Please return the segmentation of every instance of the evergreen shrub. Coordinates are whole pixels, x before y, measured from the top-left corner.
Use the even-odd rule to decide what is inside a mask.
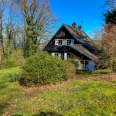
[[[49,54],[45,52],[41,52],[40,54],[35,54],[37,55],[32,56],[26,60],[25,66],[23,68],[22,75],[21,73],[21,78],[19,80],[20,85],[27,86],[37,86],[46,85],[51,83],[55,84],[64,80],[66,80],[71,77],[73,77],[73,73],[74,74],[72,70],[74,69],[74,65],[68,62],[64,61],[57,57],[54,57]],[[73,69],[70,69],[71,68],[73,67]],[[68,66],[66,65],[69,65],[69,67]],[[66,68],[68,67],[68,69]],[[68,70],[69,68],[70,70]],[[75,70],[74,71],[75,73]]]

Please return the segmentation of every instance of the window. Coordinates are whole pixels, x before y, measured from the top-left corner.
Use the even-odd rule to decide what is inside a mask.
[[[67,45],[71,44],[71,40],[69,40],[71,39],[67,40]]]
[[[54,53],[54,55],[64,60],[67,60],[67,53]]]
[[[83,60],[81,61],[82,67],[84,70],[87,70],[89,61],[87,60]]]
[[[58,46],[65,45],[74,44],[74,39],[55,39],[55,45],[60,45]]]
[[[54,55],[59,57],[59,53],[54,53],[56,54]]]
[[[58,45],[62,45],[62,40],[58,40]]]

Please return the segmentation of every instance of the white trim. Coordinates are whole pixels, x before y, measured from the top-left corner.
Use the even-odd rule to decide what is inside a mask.
[[[55,56],[55,53],[51,53],[52,56]]]
[[[67,60],[67,53],[64,53],[64,60]]]
[[[61,40],[63,41],[63,45],[67,45],[67,40],[65,39]]]
[[[69,44],[67,44],[67,41],[70,40],[72,42],[70,44],[74,44],[74,39],[55,39],[55,45],[61,46],[64,45],[68,46]],[[58,45],[58,40],[62,40],[62,45]]]
[[[55,39],[55,45],[58,45],[58,39]]]

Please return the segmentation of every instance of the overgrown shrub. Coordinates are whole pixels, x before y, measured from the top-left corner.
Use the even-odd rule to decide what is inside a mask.
[[[23,54],[23,50],[19,48],[15,49],[17,50],[13,50],[13,49],[9,51],[10,50],[6,50],[5,53],[5,58],[8,59],[12,59],[16,60],[20,59],[24,59]]]
[[[68,62],[70,62],[74,64],[77,69],[78,64],[78,60],[77,62],[74,58],[68,58]]]
[[[22,74],[21,75],[21,79],[20,77],[19,82],[21,85],[28,86],[33,86],[44,85],[52,83],[54,83],[54,84],[61,81],[66,80],[70,77],[73,77],[73,73],[72,69],[70,70],[68,70],[66,65],[70,65],[69,68],[71,65],[71,68],[73,64],[68,63],[65,61],[64,61],[57,57],[54,57],[50,55],[45,52],[41,52],[43,53],[37,54],[35,55],[27,59],[27,60],[24,67],[23,68]],[[72,74],[69,74],[70,73]]]
[[[109,68],[108,56],[107,56],[106,52],[102,52],[102,54],[101,52],[99,58],[101,62],[100,61],[100,66],[99,67],[103,69],[105,69]]]
[[[16,61],[11,59],[7,60],[6,61],[6,68],[12,68],[16,66]]]
[[[1,60],[0,63],[0,69],[5,69],[6,67],[6,61],[5,60]]]
[[[73,78],[76,73],[76,66],[72,63],[67,61],[63,61],[65,62],[65,68],[67,76],[67,79],[72,78]]]
[[[9,74],[8,77],[10,77],[10,82],[14,82],[18,81],[21,76],[21,74],[20,73],[17,73],[13,74]]]
[[[24,67],[25,63],[26,60],[24,59],[18,59],[16,62],[16,66],[20,67],[20,68]]]

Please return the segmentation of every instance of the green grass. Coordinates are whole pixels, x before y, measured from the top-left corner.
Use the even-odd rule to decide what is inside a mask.
[[[102,69],[98,70],[94,70],[93,73],[96,74],[107,74],[112,73],[112,70],[110,69]]]
[[[19,73],[22,71],[18,68],[11,68],[13,69],[0,70],[0,115],[4,115],[6,116],[11,115],[18,116],[16,115],[27,116],[56,116],[60,115],[67,116],[115,116],[116,114],[116,81],[106,81],[98,79],[99,80],[92,80],[92,78],[97,78],[95,77],[91,77],[91,79],[86,79],[82,79],[87,77],[86,76],[81,79],[73,79],[63,83],[56,85],[51,85],[38,88],[26,88],[22,87],[17,83],[19,82],[10,82],[10,75],[8,74],[14,74]]]

